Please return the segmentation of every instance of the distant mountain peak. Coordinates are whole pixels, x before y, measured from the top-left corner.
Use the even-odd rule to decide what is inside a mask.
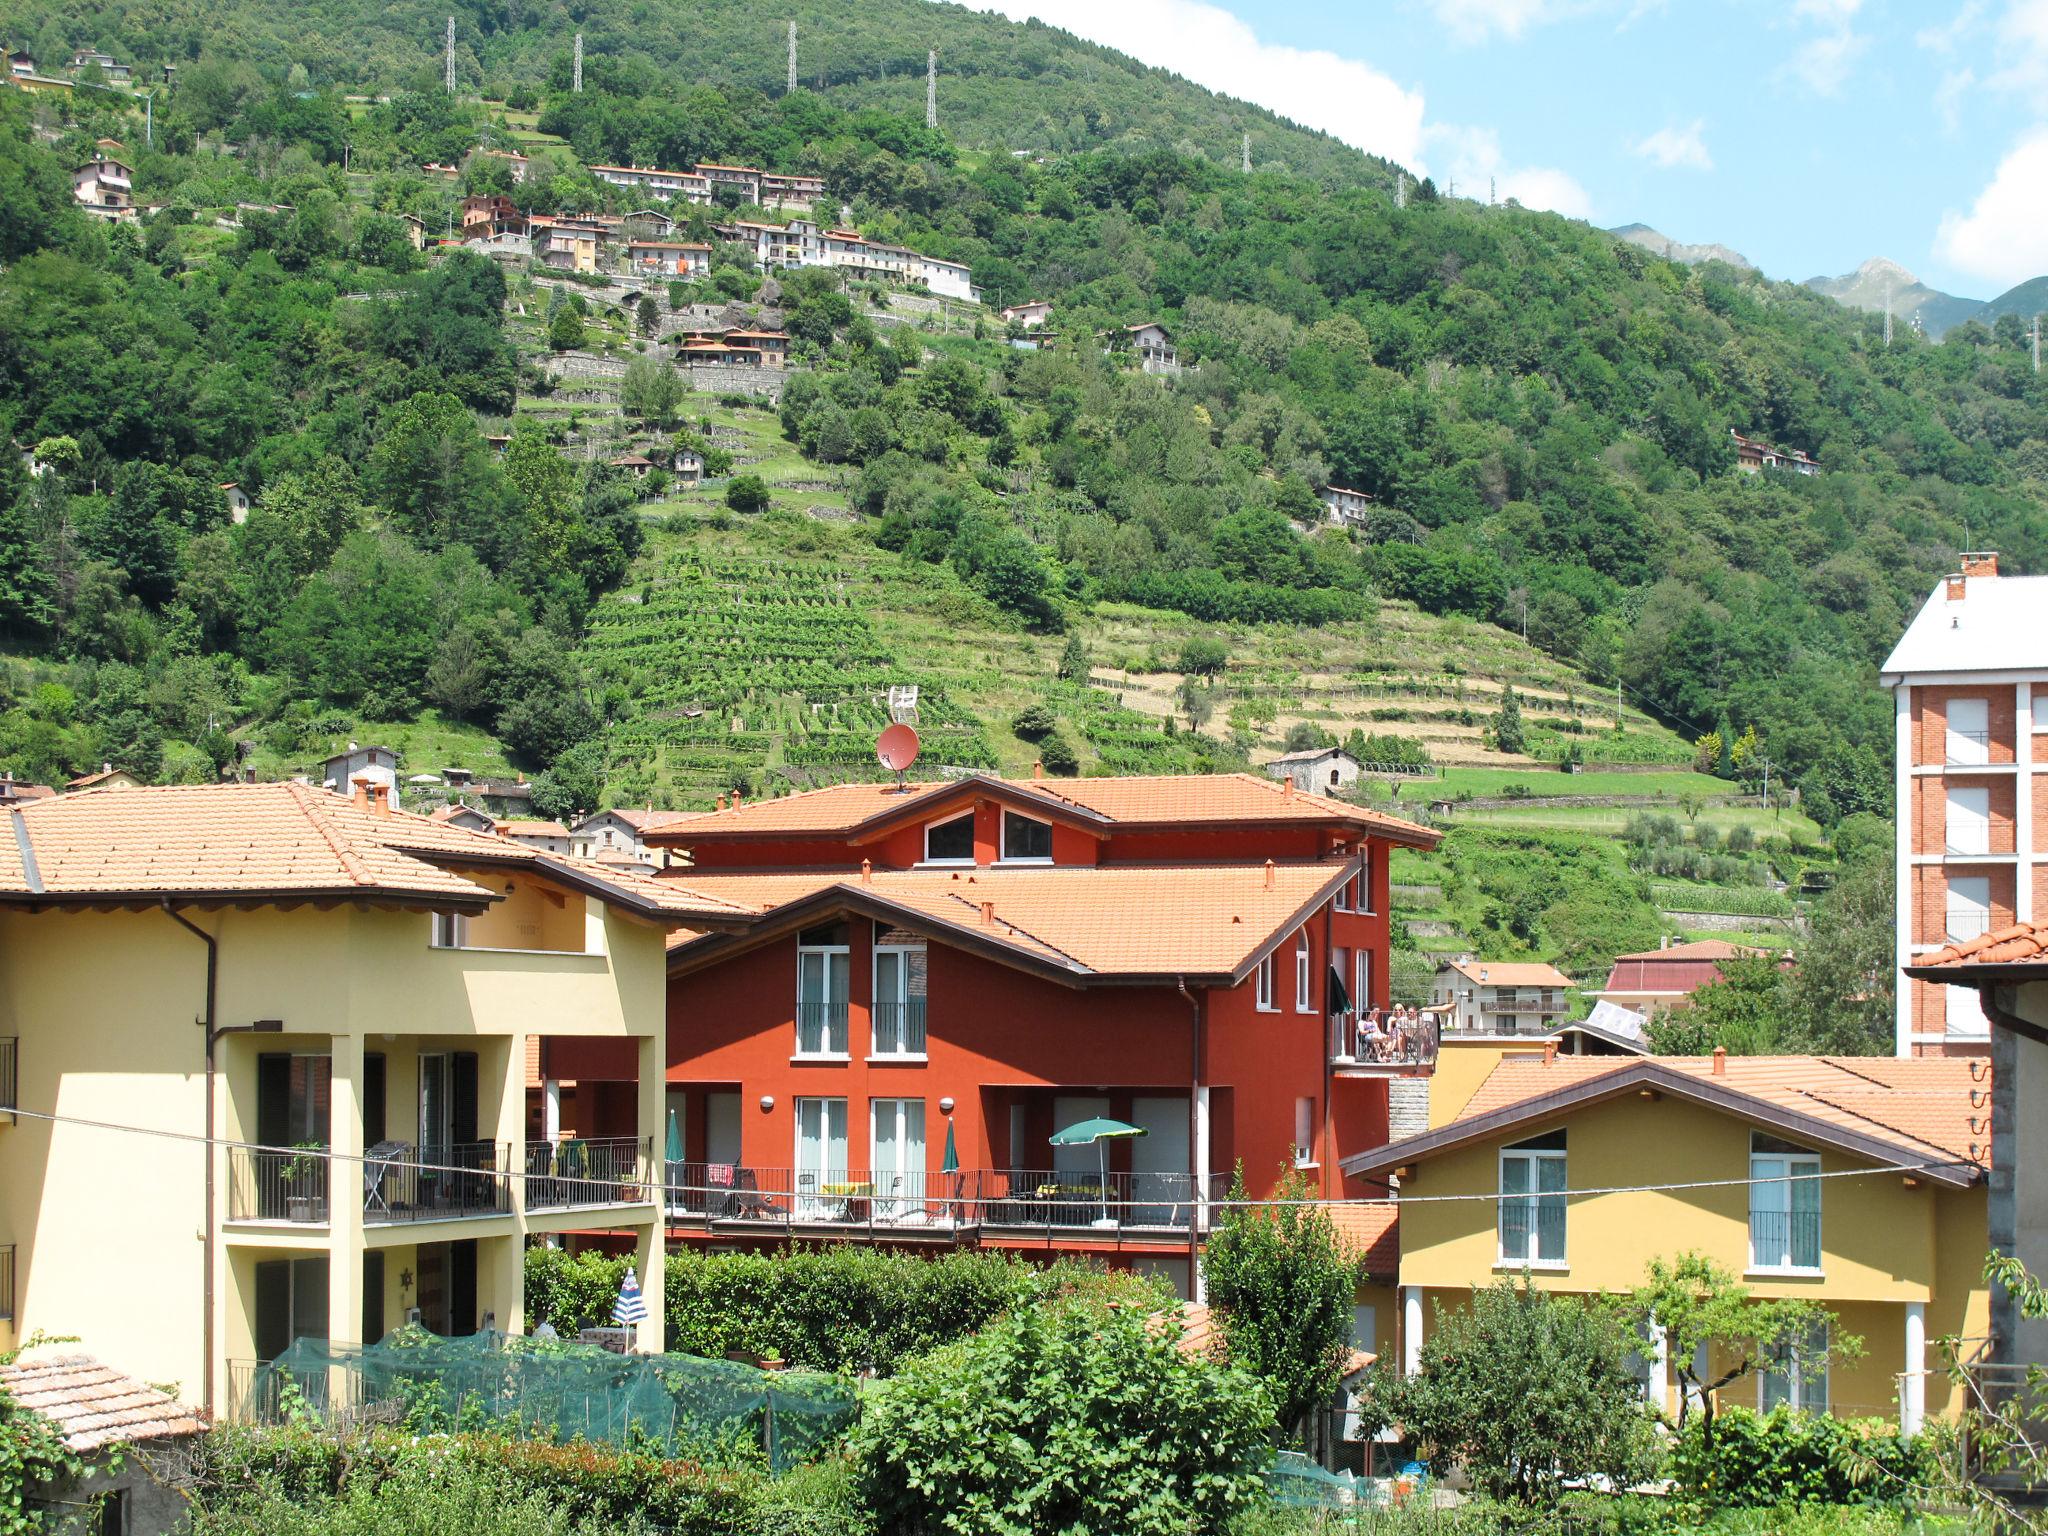
[[[1725,245],[1714,243],[1693,244],[1677,241],[1650,226],[1637,222],[1611,229],[1607,232],[1666,259],[1689,265],[1697,265],[1710,261],[1719,261],[1744,270],[1756,270],[1755,265],[1740,253]]]
[[[1983,301],[1950,295],[1931,288],[1905,267],[1887,258],[1873,257],[1863,262],[1854,272],[1837,277],[1816,276],[1804,285],[1849,307],[1869,311],[1883,311],[1888,304],[1897,323],[1917,323],[1927,336],[1937,339],[1949,329],[1975,316],[1983,307]]]

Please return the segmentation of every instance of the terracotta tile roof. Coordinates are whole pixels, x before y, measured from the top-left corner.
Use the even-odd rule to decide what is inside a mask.
[[[570,833],[567,827],[556,821],[528,819],[510,819],[497,822],[496,831],[502,836],[516,839],[522,837],[568,837]]]
[[[1448,968],[1458,971],[1480,985],[1507,986],[1571,987],[1576,984],[1547,962],[1511,962],[1477,960],[1469,962],[1446,961]]]
[[[1958,970],[1981,966],[2029,964],[2048,965],[2048,924],[2014,924],[1938,950],[1923,956],[1907,969],[1915,973],[1926,970],[1954,968]]]
[[[830,892],[877,902],[1042,962],[1077,979],[1095,976],[1220,977],[1244,970],[1261,949],[1283,936],[1341,880],[1350,865],[1336,862],[1276,863],[1269,887],[1264,863],[1245,861],[1225,864],[876,871],[867,879],[844,871],[770,872],[693,868],[687,877],[694,893],[765,913]],[[993,903],[993,922],[982,921],[983,902]]]
[[[89,788],[123,774],[127,771],[107,766],[100,770],[85,774],[68,781],[67,788],[75,791]]]
[[[571,882],[600,883],[594,894],[613,897],[649,915],[694,914],[706,919],[733,913],[731,906],[677,884],[597,871],[547,856],[534,848],[423,816],[379,811],[317,786],[292,782],[93,790],[5,809],[0,835],[0,900],[36,903],[150,904],[162,898],[279,900],[320,898],[392,901],[447,910],[476,909],[495,899],[493,892],[460,874],[461,867],[523,862]]]
[[[1709,939],[1677,943],[1661,948],[1620,955],[1616,957],[1616,961],[1717,960],[1753,956],[1763,953],[1759,949],[1722,940]]]
[[[447,823],[462,815],[479,817],[488,823],[495,825],[497,819],[480,807],[459,803],[451,803],[439,807],[429,814],[429,820],[439,823]]]
[[[1729,1056],[1722,1076],[1714,1076],[1712,1057],[1608,1057],[1560,1056],[1546,1063],[1540,1055],[1504,1057],[1454,1120],[1454,1124],[1535,1100],[1608,1075],[1652,1064],[1779,1109],[1808,1116],[1852,1133],[1895,1143],[1910,1155],[1938,1154],[1989,1165],[1989,1077],[1978,1078],[1968,1059],[1799,1056]]]
[[[1004,792],[1093,816],[1106,828],[1288,822],[1340,824],[1380,832],[1433,848],[1440,834],[1416,824],[1319,795],[1303,793],[1258,774],[1240,773],[1219,775],[1149,776],[1062,780],[1004,780],[977,774],[961,780],[914,783],[901,788],[887,783],[843,784],[714,812],[696,819],[684,833],[667,840],[686,842],[717,837],[836,837],[851,833],[873,820],[903,812],[909,807],[975,791]]]
[[[578,823],[579,829],[606,816],[612,817],[639,831],[670,825],[677,822],[697,819],[704,813],[646,808],[616,807],[593,813]]]
[[[201,1434],[207,1427],[199,1413],[152,1387],[128,1377],[85,1355],[73,1355],[0,1366],[0,1386],[21,1406],[37,1413],[55,1426],[72,1452],[87,1453],[114,1444],[129,1444]]]
[[[1393,1203],[1372,1204],[1348,1202],[1327,1207],[1341,1247],[1346,1254],[1359,1260],[1366,1273],[1373,1278],[1392,1279],[1398,1274],[1399,1255],[1398,1206]]]

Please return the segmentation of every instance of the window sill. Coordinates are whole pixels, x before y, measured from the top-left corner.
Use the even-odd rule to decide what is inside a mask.
[[[1496,1273],[1513,1274],[1524,1270],[1541,1274],[1564,1274],[1569,1272],[1570,1266],[1567,1261],[1520,1261],[1498,1260],[1492,1267]]]
[[[1282,1011],[1276,1006],[1271,1005],[1255,1004],[1254,1012],[1262,1014],[1273,1015],[1278,1015]]]
[[[1792,1278],[1816,1280],[1825,1278],[1824,1268],[1818,1267],[1784,1266],[1751,1266],[1744,1271],[1744,1279],[1767,1278]]]
[[[1321,1166],[1320,1162],[1315,1160],[1302,1161],[1297,1159],[1291,1165],[1294,1171],[1319,1171]]]
[[[926,1053],[883,1053],[869,1055],[862,1059],[868,1064],[891,1065],[926,1065],[930,1059]]]
[[[1051,856],[1044,857],[1006,857],[998,859],[992,867],[1052,867],[1055,861]]]
[[[811,1053],[797,1052],[790,1059],[792,1064],[815,1063],[850,1063],[852,1059],[848,1052],[817,1052]]]
[[[581,951],[511,948],[462,945],[447,945],[434,943],[429,945],[431,951],[462,954],[544,956],[601,959],[607,957],[603,951]]]

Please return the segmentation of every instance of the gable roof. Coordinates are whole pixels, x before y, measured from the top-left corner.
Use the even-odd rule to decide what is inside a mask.
[[[1270,886],[1264,863],[1241,861],[1227,864],[892,870],[767,872],[698,868],[689,874],[692,892],[756,911],[764,920],[742,937],[678,934],[670,952],[670,974],[688,972],[841,911],[859,911],[955,946],[1073,985],[1189,983],[1234,985],[1286,938],[1354,872],[1350,862],[1303,861],[1273,864]],[[983,902],[994,909],[985,921]]]
[[[1966,576],[1960,601],[1948,601],[1946,580],[1936,585],[1881,668],[1881,680],[1891,685],[1910,674],[1968,671],[1988,677],[2005,672],[2048,669],[2048,627],[2039,622],[2043,603],[2048,600],[2048,576]]]
[[[1660,948],[1618,955],[1615,961],[1710,961],[1757,956],[1764,952],[1756,947],[1736,944],[1725,940],[1710,939],[1676,943]]]
[[[959,779],[906,784],[858,783],[831,786],[699,816],[686,826],[666,829],[655,840],[676,845],[715,840],[863,838],[937,813],[950,804],[985,797],[1102,834],[1115,830],[1153,830],[1182,827],[1319,823],[1433,849],[1442,835],[1417,824],[1323,796],[1300,792],[1257,773],[1214,775],[1144,776],[1065,780],[1007,780],[988,774],[972,774]]]
[[[580,831],[609,817],[617,820],[641,832],[676,822],[695,819],[704,813],[629,807],[614,807],[591,813],[576,824],[576,830]]]
[[[721,922],[740,916],[737,908],[673,882],[599,871],[498,837],[410,813],[375,810],[316,785],[279,783],[93,789],[0,810],[0,904],[42,907],[258,903],[348,900],[458,912],[481,911],[499,896],[460,872],[466,868],[526,865],[554,880],[656,921]]]
[[[74,791],[90,788],[118,777],[132,777],[127,770],[105,765],[102,769],[79,776],[68,781],[67,789]]]
[[[119,1373],[86,1355],[77,1354],[0,1366],[0,1387],[20,1405],[52,1423],[71,1452],[84,1454],[109,1445],[137,1443],[202,1434],[208,1426],[198,1412],[155,1388]]]
[[[1939,1182],[1965,1187],[1984,1176],[1990,1157],[1989,1084],[1965,1058],[1727,1057],[1718,1073],[1711,1057],[1508,1056],[1501,1059],[1454,1119],[1437,1129],[1341,1160],[1346,1175],[1376,1174],[1646,1088],[1714,1108],[1801,1140],[1829,1146],[1881,1165],[1912,1168]]]
[[[1547,962],[1510,962],[1477,960],[1468,961],[1448,960],[1439,968],[1454,970],[1483,986],[1516,986],[1571,987],[1576,984]]]

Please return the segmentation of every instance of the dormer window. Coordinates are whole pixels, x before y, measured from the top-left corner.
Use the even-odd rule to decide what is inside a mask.
[[[1003,815],[1001,857],[1005,863],[1052,863],[1052,827],[1050,823],[1021,814],[1013,810],[1006,810]]]
[[[932,864],[971,864],[975,861],[974,812],[969,811],[948,820],[927,824],[925,831],[925,845],[924,862]]]

